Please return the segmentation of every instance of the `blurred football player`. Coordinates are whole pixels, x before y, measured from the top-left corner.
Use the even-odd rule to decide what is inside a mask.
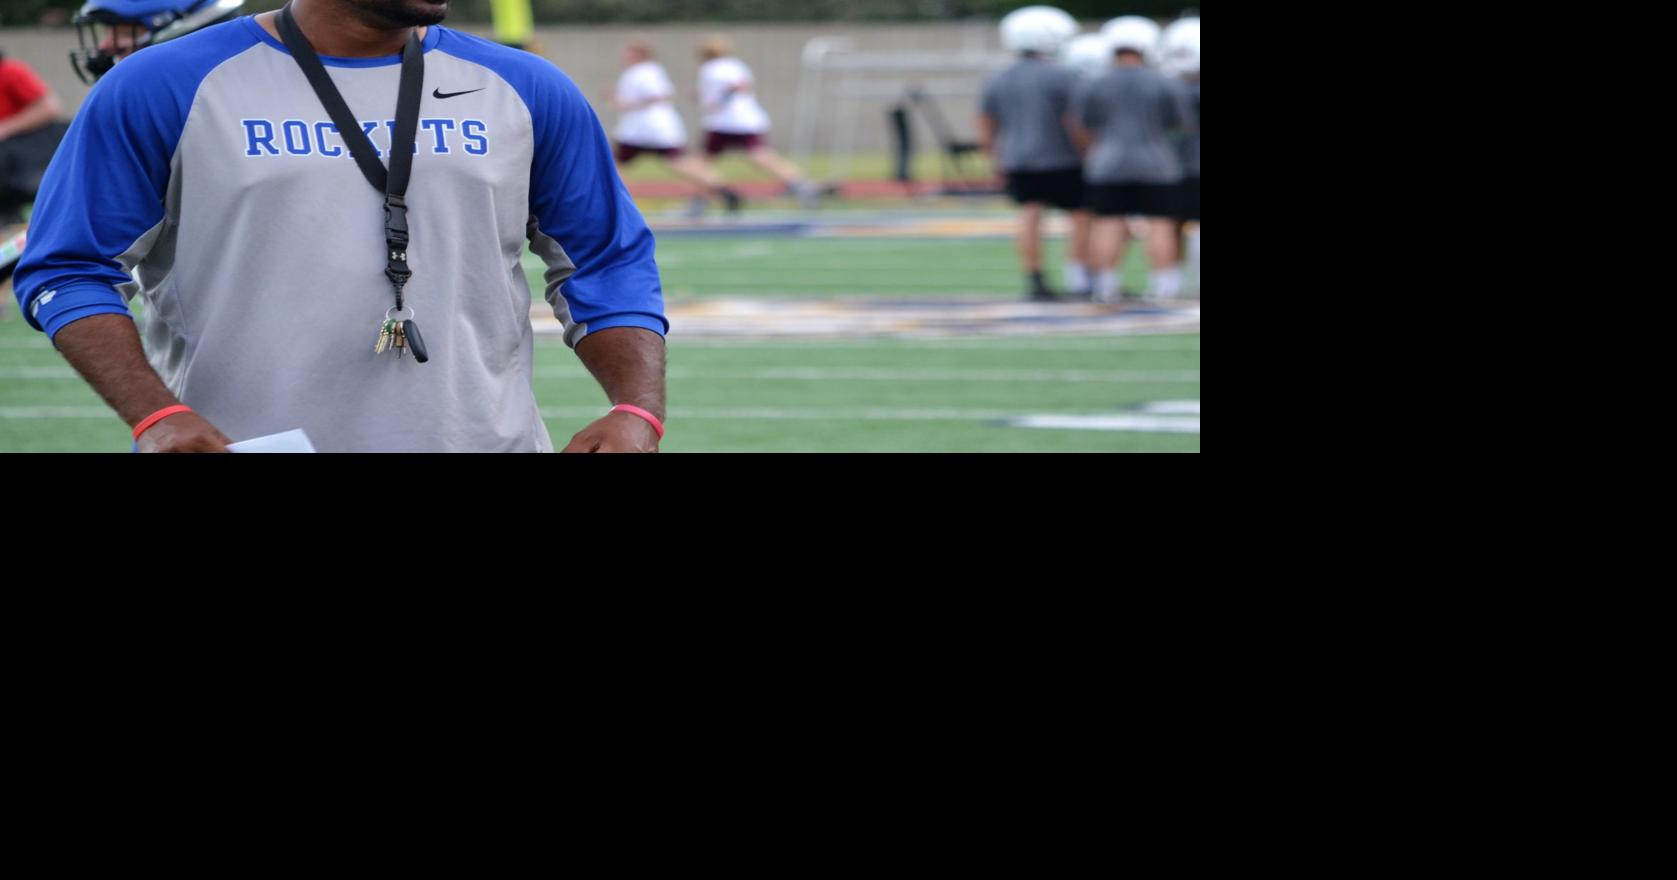
[[[1075,212],[1085,208],[1084,184],[1079,152],[1067,123],[1078,75],[1057,62],[1060,50],[1080,29],[1069,14],[1053,7],[1035,6],[1015,11],[1003,19],[1000,30],[1004,48],[1019,55],[1018,61],[989,80],[983,89],[979,125],[980,139],[996,169],[1007,176],[1007,190],[1021,209],[1016,248],[1026,278],[1027,300],[1054,301],[1060,298],[1046,283],[1042,267],[1042,229],[1045,212],[1049,207]],[[1079,280],[1073,271],[1064,283],[1075,289]]]
[[[1095,300],[1112,303],[1120,299],[1119,267],[1131,235],[1126,218],[1141,217],[1151,271],[1146,298],[1167,301],[1181,294],[1181,272],[1176,262],[1175,219],[1180,213],[1177,203],[1185,172],[1175,139],[1190,125],[1182,87],[1146,65],[1155,51],[1161,31],[1151,20],[1130,17],[1111,22],[1102,32],[1113,46],[1117,66],[1081,89],[1076,102],[1076,116],[1089,146],[1084,169],[1090,185],[1090,202],[1097,216],[1094,245],[1097,272],[1094,285]]]
[[[1094,276],[1092,242],[1094,215],[1085,205],[1084,209],[1071,212],[1072,230],[1063,267],[1063,283],[1070,297],[1078,299],[1091,299]],[[1092,81],[1110,70],[1114,62],[1111,45],[1103,35],[1094,33],[1079,36],[1067,43],[1062,55],[1063,62],[1079,74],[1084,82]]]
[[[1166,27],[1161,44],[1161,70],[1168,75],[1180,79],[1186,84],[1188,107],[1191,114],[1191,128],[1182,143],[1185,175],[1179,199],[1189,283],[1185,285],[1184,292],[1190,295],[1198,295],[1200,283],[1200,151],[1199,124],[1200,100],[1200,21],[1196,16],[1179,20]]]

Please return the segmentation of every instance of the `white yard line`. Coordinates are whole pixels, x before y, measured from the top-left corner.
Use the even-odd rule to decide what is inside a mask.
[[[672,369],[667,375],[671,380],[702,381],[918,382],[987,383],[1097,383],[1120,384],[1169,383],[1198,383],[1201,379],[1198,370],[1166,371],[1017,370],[942,368],[916,369],[838,367],[834,368],[769,368],[728,371]],[[539,369],[534,373],[537,379],[587,379],[589,374],[580,369]]]
[[[768,368],[737,370],[669,370],[670,380],[698,381],[915,382],[940,383],[1094,383],[1107,384],[1196,383],[1202,380],[1198,370],[1166,371],[1020,370],[942,368],[888,368],[836,367],[832,368]],[[70,367],[0,367],[0,380],[21,381],[72,381],[80,378]],[[535,371],[535,378],[547,380],[585,380],[589,375],[581,368],[543,368]]]
[[[1088,413],[1053,415],[1036,415],[1014,411],[988,409],[944,408],[797,409],[789,408],[723,408],[713,409],[676,407],[670,413],[671,419],[843,421],[1001,421],[1035,418],[1095,419],[1119,418],[1112,413]],[[117,419],[113,411],[104,407],[0,407],[0,419],[33,420]],[[542,408],[542,417],[552,419],[598,418],[600,411],[598,407]]]
[[[68,366],[23,366],[19,367],[0,367],[0,379],[28,381],[76,379],[80,378],[76,372]]]
[[[47,420],[60,419],[69,420],[92,419],[109,419],[116,423],[118,419],[115,412],[107,407],[0,407],[0,420]]]
[[[669,413],[671,420],[825,421],[946,421],[969,422],[1002,421],[1009,422],[1037,418],[1094,419],[1117,417],[1112,413],[1091,413],[1047,415],[988,409],[944,408],[799,409],[785,408],[749,408],[689,409],[677,407]],[[548,419],[592,419],[600,416],[599,408],[542,408],[541,415]]]

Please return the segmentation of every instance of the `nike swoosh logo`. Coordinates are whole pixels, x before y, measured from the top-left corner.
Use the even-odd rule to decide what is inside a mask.
[[[433,97],[440,99],[447,99],[477,92],[485,90],[486,87],[473,90],[449,93],[444,93],[437,89],[433,91]]]

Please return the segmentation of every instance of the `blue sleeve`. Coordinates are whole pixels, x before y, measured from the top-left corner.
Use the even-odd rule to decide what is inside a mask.
[[[547,64],[549,75],[542,77],[535,94],[529,96],[535,139],[531,181],[531,214],[540,233],[557,242],[576,269],[559,289],[575,325],[565,338],[572,346],[593,332],[615,327],[638,327],[666,335],[668,330],[653,236],[619,176],[603,126],[577,86],[561,72]]]
[[[665,335],[668,331],[653,236],[618,175],[609,140],[598,117],[575,84],[553,64],[538,56],[445,28],[443,48],[451,54],[491,69],[515,89],[531,114],[534,141],[530,185],[531,244],[549,265],[549,299],[562,319],[568,309],[569,319],[565,340],[571,347],[591,333],[615,327],[638,327]]]
[[[119,287],[133,282],[127,268],[145,257],[143,240],[163,221],[172,161],[205,64],[226,50],[197,39],[190,52],[159,46],[125,60],[99,81],[76,116],[44,176],[32,212],[28,243],[16,272],[15,287],[19,304],[30,325],[54,338],[64,325],[100,314],[131,314]]]

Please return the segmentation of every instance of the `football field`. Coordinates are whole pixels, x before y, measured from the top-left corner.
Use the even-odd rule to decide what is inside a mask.
[[[813,224],[794,215],[750,214],[742,224],[661,224],[659,254],[673,330],[670,342],[668,452],[1199,452],[1200,342],[1197,301],[1156,308],[1023,303],[1004,211],[962,209],[916,215],[845,213]],[[0,321],[0,451],[127,451],[128,431],[40,335],[26,326],[11,301]],[[537,299],[536,395],[557,444],[605,412],[605,396],[541,316],[539,263],[527,261]],[[1146,269],[1132,253],[1129,276],[1138,288]],[[1048,265],[1058,267],[1060,246],[1056,238]]]

